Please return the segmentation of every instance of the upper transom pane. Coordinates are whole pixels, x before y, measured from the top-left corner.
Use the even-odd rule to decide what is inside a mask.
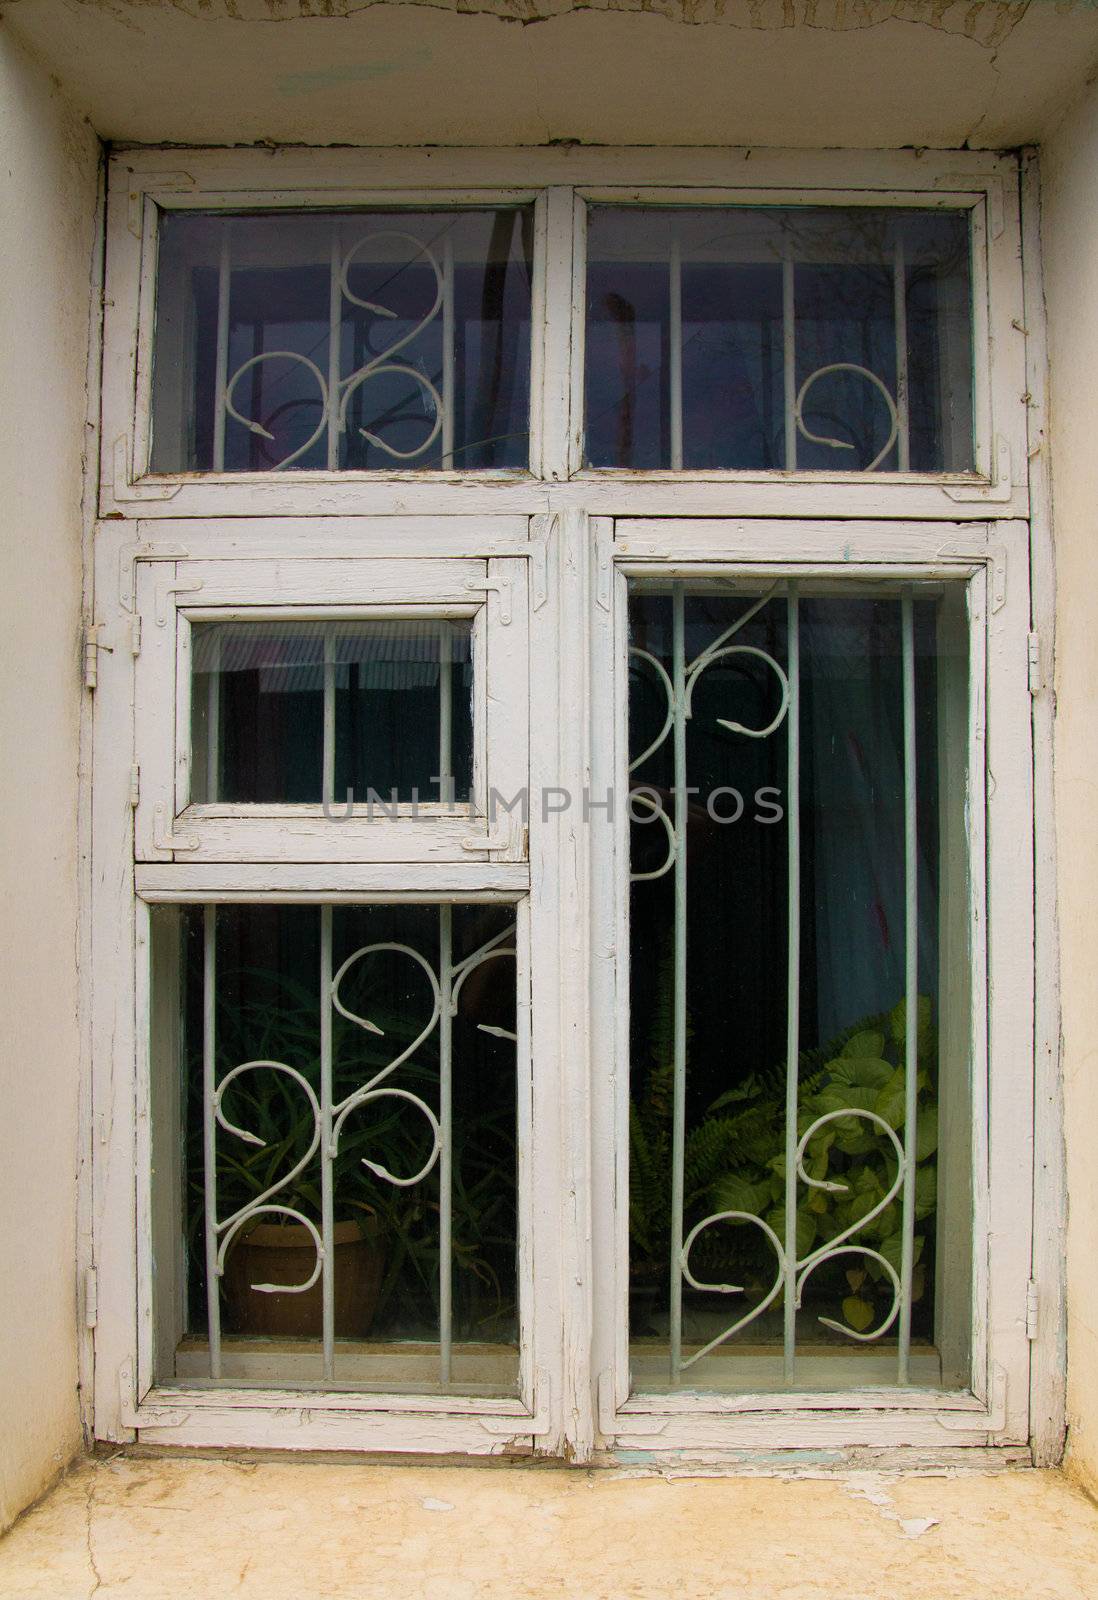
[[[528,463],[532,210],[516,208],[373,213],[272,212],[256,215],[165,213],[160,228],[150,467],[153,472],[524,468]]]
[[[604,468],[960,472],[973,468],[972,331],[969,223],[967,213],[876,208],[670,208],[597,206],[589,215],[586,354],[586,465]]]

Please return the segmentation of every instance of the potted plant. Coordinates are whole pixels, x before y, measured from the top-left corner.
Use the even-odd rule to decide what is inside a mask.
[[[684,1214],[687,1227],[721,1211],[742,1211],[764,1219],[781,1239],[785,1234],[785,1062],[752,1075],[713,1101],[687,1134],[684,1151]],[[906,1011],[902,1001],[891,1012],[865,1017],[817,1050],[802,1053],[799,1060],[798,1139],[824,1114],[871,1110],[894,1130],[903,1130]],[[893,1186],[896,1174],[895,1148],[885,1131],[864,1117],[836,1115],[808,1141],[804,1167],[813,1179],[835,1185],[829,1189],[798,1185],[797,1252],[801,1259],[870,1214]],[[673,1071],[668,1033],[660,1049],[658,1014],[652,1064],[630,1109],[630,1271],[634,1309],[643,1311],[643,1299],[662,1294],[670,1238],[670,1138]],[[919,998],[913,1303],[924,1294],[936,1206],[937,1148],[936,1040],[929,999]],[[702,1281],[743,1283],[745,1307],[765,1293],[774,1280],[775,1254],[760,1229],[714,1227],[699,1234],[691,1254],[691,1267]],[[892,1293],[888,1272],[873,1258],[836,1260],[829,1283],[822,1269],[812,1288],[817,1297],[838,1293],[846,1326],[863,1333],[886,1316]],[[870,1247],[899,1271],[902,1248],[900,1194],[851,1236],[851,1243]]]
[[[361,1339],[399,1303],[402,1314],[425,1322],[438,1311],[438,1195],[430,1177],[411,1189],[387,1183],[363,1164],[364,1158],[400,1175],[422,1168],[428,1131],[425,1120],[402,1099],[378,1100],[344,1123],[333,1167],[335,1333]],[[485,1290],[495,1305],[488,1318],[507,1316],[509,1308],[494,1262],[513,1245],[514,1132],[504,1107],[489,1106],[454,1119],[452,1222],[456,1302],[463,1283],[483,1325]],[[314,1136],[315,1118],[304,1087],[287,1073],[259,1068],[236,1076],[223,1098],[225,1120],[255,1136],[256,1144],[218,1128],[216,1176],[218,1217],[224,1220],[257,1200],[306,1156]],[[242,1335],[319,1338],[322,1325],[320,1280],[303,1293],[258,1293],[255,1284],[296,1284],[309,1279],[317,1260],[314,1236],[304,1224],[266,1211],[241,1226],[227,1252],[221,1287],[225,1331]],[[242,1061],[278,1061],[300,1071],[316,1092],[319,1081],[317,995],[279,973],[252,969],[236,994],[233,983],[220,983],[216,1022],[219,1083]],[[384,1029],[381,1037],[338,1022],[333,1031],[333,1094],[337,1103],[380,1071],[414,1037],[415,1021],[388,1007],[380,987],[365,1012]],[[190,1188],[190,1243],[193,1279],[203,1281],[204,1180],[201,1110],[201,1055],[191,1057]],[[315,1151],[301,1171],[266,1202],[301,1213],[319,1229],[321,1213],[320,1155]],[[413,1058],[401,1066],[398,1085],[437,1105],[438,1070]]]

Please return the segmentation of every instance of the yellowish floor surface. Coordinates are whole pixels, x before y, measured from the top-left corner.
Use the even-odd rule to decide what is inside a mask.
[[[835,1478],[633,1477],[617,1471],[448,1468],[119,1458],[81,1464],[0,1542],[0,1595],[5,1600],[155,1600],[498,1600],[555,1597],[572,1600],[978,1600],[1098,1600],[1098,1508],[1056,1473],[1020,1471],[984,1476],[901,1477],[860,1473]]]

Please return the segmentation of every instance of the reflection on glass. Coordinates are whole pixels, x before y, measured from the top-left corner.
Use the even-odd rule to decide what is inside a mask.
[[[318,803],[325,797],[342,806],[350,788],[355,799],[366,804],[373,793],[383,802],[467,801],[472,781],[472,672],[470,624],[466,621],[425,619],[416,621],[204,623],[192,629],[192,800],[197,802]],[[330,698],[330,760],[325,751],[325,692]],[[331,794],[325,795],[325,770],[331,773]]]
[[[875,1383],[962,1387],[968,1382],[971,1231],[966,834],[967,702],[964,597],[946,588],[822,590],[807,582],[731,592],[726,584],[635,585],[631,605],[630,750],[645,757],[634,769],[631,931],[630,1315],[633,1377],[637,1388],[835,1389]],[[684,687],[681,718],[659,668]],[[908,972],[908,910],[914,914],[916,965]],[[796,1228],[786,1232],[787,1193],[792,1195]],[[690,797],[680,814],[673,792],[686,784]]]
[[[594,207],[589,214],[586,355],[586,462],[593,467],[837,471],[964,471],[973,467],[970,245],[967,214],[890,209]]]
[[[431,905],[229,906],[161,909],[154,916],[154,1228],[158,1249],[157,1357],[161,1380],[498,1394],[515,1393],[518,1371],[514,906]],[[331,1147],[319,1136],[326,1114],[331,1117]]]
[[[231,216],[189,212],[164,214],[159,238],[151,469],[156,472],[300,469],[476,469],[524,467],[528,458],[532,211],[513,207],[499,210],[366,213],[273,213]]]

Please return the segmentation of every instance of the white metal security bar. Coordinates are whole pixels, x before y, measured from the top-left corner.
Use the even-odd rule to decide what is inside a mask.
[[[319,1095],[301,1071],[278,1060],[258,1059],[239,1063],[217,1078],[217,907],[208,904],[204,916],[203,1063],[204,1194],[210,1377],[221,1378],[221,1318],[218,1287],[230,1249],[242,1228],[268,1214],[302,1224],[310,1234],[316,1254],[312,1272],[297,1284],[252,1284],[254,1293],[303,1293],[320,1280],[322,1291],[322,1336],[324,1377],[334,1377],[334,1165],[344,1124],[353,1111],[384,1098],[406,1102],[427,1120],[432,1139],[430,1153],[417,1173],[403,1177],[364,1157],[363,1163],[380,1181],[412,1189],[440,1166],[440,1260],[439,1383],[446,1386],[452,1378],[452,1026],[465,980],[478,966],[495,957],[515,957],[515,924],[509,925],[460,962],[452,962],[450,904],[440,905],[440,958],[437,966],[410,945],[387,941],[359,947],[333,972],[331,904],[320,906],[321,987]],[[254,1133],[231,1122],[223,1111],[226,1091],[241,1075],[262,1071],[281,1072],[298,1085],[312,1113],[313,1131],[306,1153],[275,1183],[227,1217],[218,1214],[216,1160],[218,1131],[251,1145],[264,1143]],[[379,1071],[337,1102],[333,1095],[332,1011],[367,1033],[378,1034],[383,1030],[345,1005],[340,992],[344,979],[361,962],[384,952],[395,952],[415,962],[426,975],[432,996],[430,1013],[414,1040]],[[437,1028],[439,1033],[439,1113],[417,1094],[388,1081],[420,1049]],[[317,1223],[278,1196],[319,1156],[321,1180],[321,1223]],[[515,1031],[480,1023],[481,1031],[514,1040]]]
[[[859,1343],[873,1342],[898,1325],[897,1382],[909,1382],[915,1208],[918,987],[915,704],[913,601],[909,591],[900,600],[904,751],[905,1010],[903,1140],[876,1111],[851,1107],[821,1114],[798,1137],[800,1030],[800,597],[796,580],[773,585],[690,662],[686,658],[685,583],[672,584],[672,673],[647,651],[633,646],[629,653],[653,671],[667,701],[660,734],[630,764],[631,776],[672,738],[675,801],[673,824],[656,790],[639,788],[630,799],[662,823],[669,843],[665,859],[655,871],[633,874],[633,882],[674,873],[673,970],[673,1081],[670,1280],[670,1370],[672,1382],[751,1323],[783,1295],[783,1363],[786,1382],[795,1380],[797,1314],[808,1278],[825,1262],[846,1256],[875,1260],[892,1286],[892,1305],[879,1325],[862,1333],[830,1317],[819,1317],[822,1325]],[[688,782],[686,737],[696,682],[713,664],[732,655],[758,659],[774,674],[780,689],[780,706],[767,726],[752,729],[732,719],[716,719],[732,735],[765,740],[785,724],[787,737],[788,962],[785,1127],[785,1218],[783,1239],[761,1215],[728,1209],[703,1217],[684,1238],[684,1167],[686,1128],[687,1029]],[[891,1142],[897,1165],[894,1183],[870,1211],[824,1244],[799,1256],[796,1233],[798,1185],[836,1192],[843,1184],[809,1176],[804,1163],[810,1140],[829,1123],[848,1117],[864,1119]],[[743,1285],[702,1282],[690,1271],[690,1251],[703,1230],[729,1221],[752,1224],[762,1231],[776,1254],[774,1282],[755,1307],[690,1355],[683,1355],[683,1282],[700,1291],[728,1295],[743,1293]],[[788,641],[786,667],[760,648],[730,642],[758,612],[784,595]],[[883,1253],[853,1239],[899,1196],[902,1204],[902,1254],[899,1274]]]
[[[849,441],[813,433],[804,422],[804,405],[809,392],[820,378],[847,371],[863,378],[879,392],[887,408],[890,426],[887,440],[863,470],[872,471],[880,467],[896,444],[898,471],[910,471],[910,455],[905,254],[902,237],[896,237],[892,261],[896,386],[894,395],[880,376],[865,366],[850,362],[834,362],[817,367],[797,387],[795,260],[788,242],[782,265],[782,303],[785,470],[798,470],[797,437],[843,451],[855,448]],[[682,471],[684,464],[683,404],[683,360],[682,245],[677,233],[672,238],[669,254],[669,421],[671,470]]]
[[[425,455],[441,434],[443,466],[450,466],[453,454],[455,356],[454,277],[452,240],[444,236],[440,261],[427,243],[402,230],[379,229],[363,234],[347,249],[343,248],[339,217],[332,222],[329,274],[328,368],[326,374],[307,354],[289,349],[265,351],[250,357],[228,373],[232,270],[232,217],[222,219],[218,284],[213,471],[225,471],[226,419],[232,419],[253,434],[273,442],[274,436],[259,419],[246,416],[238,409],[235,398],[240,381],[252,368],[274,360],[292,361],[303,367],[317,383],[321,415],[310,437],[272,466],[272,471],[291,467],[325,436],[328,470],[339,467],[339,440],[346,431],[348,407],[354,394],[375,378],[397,374],[417,385],[435,419],[424,439],[410,450],[399,450],[366,426],[358,430],[370,444],[397,461],[414,461]],[[422,260],[430,267],[436,284],[429,309],[405,333],[346,376],[340,376],[340,339],[344,301],[381,319],[393,319],[397,312],[356,295],[348,283],[350,269],[368,246],[382,240],[399,240],[408,248],[407,266]],[[443,355],[442,392],[416,365],[394,359],[414,344],[441,312]]]
[[[381,1099],[401,1099],[425,1117],[433,1135],[430,1154],[419,1171],[404,1178],[365,1158],[364,1163],[376,1178],[402,1188],[416,1187],[439,1165],[439,1383],[451,1382],[453,1335],[452,1285],[453,1145],[452,1114],[453,1057],[452,1026],[465,980],[481,964],[499,957],[515,958],[516,924],[508,925],[459,963],[452,960],[452,904],[440,903],[438,967],[412,946],[387,941],[358,948],[333,972],[332,906],[320,906],[319,1098],[301,1072],[285,1063],[267,1059],[238,1063],[218,1081],[216,1023],[217,989],[217,908],[207,905],[204,918],[203,1045],[204,1207],[210,1377],[221,1377],[221,1319],[218,1287],[232,1243],[242,1228],[265,1214],[291,1219],[307,1228],[317,1253],[310,1277],[295,1285],[252,1284],[258,1293],[302,1293],[321,1280],[324,1377],[333,1378],[335,1358],[334,1243],[334,1165],[344,1124],[351,1112]],[[217,1214],[217,1130],[253,1145],[263,1143],[253,1133],[230,1122],[222,1111],[225,1092],[238,1077],[253,1071],[280,1071],[299,1085],[313,1114],[313,1134],[305,1154],[277,1183],[225,1218]],[[433,999],[430,1015],[414,1041],[360,1086],[337,1102],[333,1096],[332,1010],[366,1033],[381,1034],[374,1022],[353,1012],[340,997],[341,983],[359,963],[383,952],[396,952],[417,963],[427,977]],[[438,1028],[439,1098],[437,1114],[420,1095],[388,1082]],[[449,622],[440,621],[439,777],[445,794],[452,790],[452,680],[448,670],[452,640]],[[334,632],[325,628],[323,790],[326,804],[332,800],[335,764],[335,687]],[[321,1227],[278,1198],[320,1153]],[[216,787],[216,678],[211,675],[209,771]],[[515,1031],[480,1023],[481,1031],[518,1042]]]

